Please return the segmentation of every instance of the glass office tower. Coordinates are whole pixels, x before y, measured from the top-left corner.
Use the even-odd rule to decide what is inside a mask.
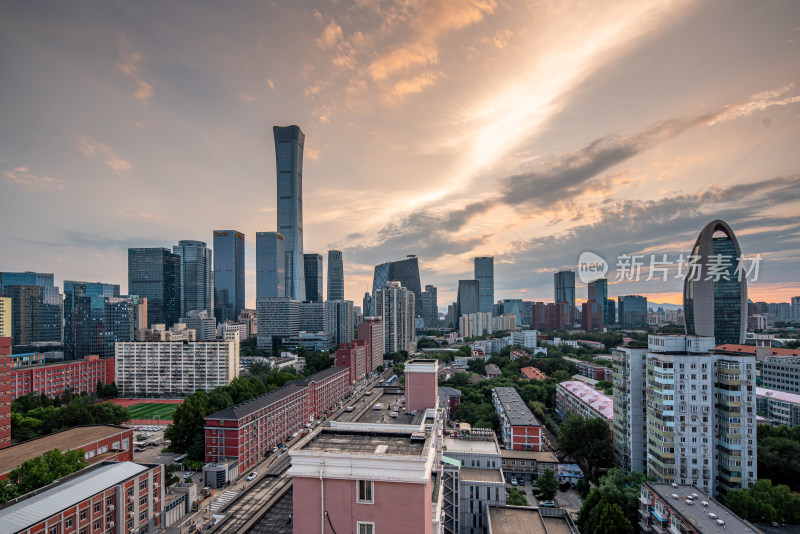
[[[327,300],[334,301],[344,300],[344,290],[343,261],[342,252],[337,250],[330,250],[328,254],[328,271]]]
[[[304,253],[304,268],[306,295],[306,300],[310,302],[324,302],[323,289],[323,259],[322,255],[314,253]]]
[[[11,297],[8,293],[8,286],[38,286],[38,310],[36,310],[35,329],[30,310],[26,312],[30,320],[26,329],[26,343],[33,342],[63,342],[63,299],[58,287],[54,285],[54,273],[18,272],[0,272],[0,295]],[[22,344],[17,342],[15,337],[14,344]]]
[[[414,293],[415,297],[415,316],[422,317],[423,312],[422,307],[422,296],[418,258],[414,255],[408,255],[407,259],[403,260],[384,263],[376,266],[374,270],[373,285],[373,297],[378,289],[383,289],[388,281],[395,281],[400,282],[402,286]]]
[[[182,240],[173,249],[173,253],[180,257],[181,282],[180,286],[181,296],[181,317],[186,317],[189,312],[204,310],[210,315],[214,313],[213,298],[213,273],[212,252],[204,241]]]
[[[479,281],[480,301],[480,312],[493,312],[494,298],[494,284],[493,257],[474,257],[474,273],[475,279]]]
[[[213,235],[214,293],[214,315],[218,322],[236,321],[241,311],[245,307],[244,246],[244,234],[234,230],[214,230]]]
[[[169,328],[180,320],[180,257],[165,248],[129,248],[128,253],[128,293],[136,296],[147,298],[148,327],[154,324],[164,324]]]
[[[273,126],[276,158],[277,182],[277,216],[278,232],[285,237],[286,267],[286,295],[299,301],[306,301],[303,252],[302,186],[304,135],[298,126],[293,125],[286,127]]]
[[[286,297],[285,243],[284,238],[279,232],[257,232],[256,237],[256,299],[271,297]]]

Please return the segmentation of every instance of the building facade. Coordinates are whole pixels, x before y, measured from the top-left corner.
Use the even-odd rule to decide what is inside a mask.
[[[9,372],[11,401],[27,394],[40,395],[45,395],[51,398],[62,395],[68,388],[73,394],[94,393],[98,384],[109,385],[115,381],[115,366],[113,358],[100,358],[96,355],[86,356],[81,360],[61,363],[34,365],[22,365],[15,367]]]
[[[180,304],[180,257],[164,248],[128,248],[128,294],[136,295],[147,299],[148,326],[155,324],[164,324],[171,326],[178,321],[181,315]]]
[[[386,287],[387,282],[398,282],[405,288],[414,294],[414,304],[415,304],[413,316],[422,316],[422,300],[418,258],[414,255],[410,255],[404,260],[389,262],[379,265],[375,267],[373,280],[372,295],[376,295],[377,290],[381,290]],[[369,315],[365,308],[365,315]],[[379,315],[376,311],[373,315]]]
[[[12,302],[10,297],[0,297],[0,337],[12,337]]]
[[[306,294],[306,300],[310,302],[315,302],[320,303],[324,302],[323,285],[323,259],[322,255],[314,253],[304,253],[304,270]]]
[[[503,442],[508,449],[542,451],[541,425],[522,399],[516,389],[509,387],[497,387],[492,390],[492,403],[500,419],[500,433]]]
[[[63,341],[63,304],[61,295],[58,287],[54,285],[54,273],[18,272],[0,272],[0,296],[12,298],[12,335],[14,345],[22,345],[37,342],[55,342],[59,343]],[[17,301],[13,296],[20,293],[21,300]],[[39,290],[34,290],[31,286],[37,286]],[[11,286],[26,286],[24,287],[9,287]],[[13,325],[19,325],[18,329]]]
[[[301,332],[316,333],[325,331],[325,323],[326,319],[325,308],[325,302],[314,302],[304,301],[299,304],[299,329]]]
[[[327,301],[340,301],[344,300],[344,285],[343,262],[342,252],[337,250],[329,250],[328,255],[327,288]]]
[[[258,322],[257,343],[258,347],[265,350],[276,350],[280,344],[281,339],[299,335],[299,301],[286,297],[260,299],[256,301]]]
[[[575,414],[584,419],[601,418],[612,428],[614,410],[613,406],[614,398],[607,395],[582,381],[566,381],[558,384],[556,391],[556,409],[561,418],[565,418],[570,414]]]
[[[220,322],[236,319],[245,305],[245,235],[235,230],[214,230],[213,235],[214,291],[214,317]]]
[[[790,428],[800,425],[800,395],[766,388],[756,387],[756,394],[757,412],[768,420],[772,425],[784,425]]]
[[[564,304],[568,318],[565,322],[569,323],[569,330],[574,322],[575,295],[575,275],[574,271],[568,270],[554,272],[554,303],[557,305]]]
[[[213,316],[214,310],[214,298],[213,269],[212,252],[204,241],[182,240],[177,245],[173,246],[173,251],[180,259],[180,310],[181,316],[186,316],[189,312],[205,310],[209,315]]]
[[[304,268],[303,241],[303,208],[302,197],[304,134],[297,125],[283,127],[273,126],[276,160],[277,182],[277,231],[285,237],[286,269],[286,296],[299,301],[306,300]]]
[[[367,372],[368,353],[369,349],[366,340],[354,340],[354,341],[340,343],[335,355],[335,366],[342,367],[349,369],[349,383],[353,384],[364,378]]]
[[[339,300],[341,301],[325,301],[325,332],[332,335],[336,344],[347,343],[353,340],[354,328],[353,303],[352,301]]]
[[[9,383],[9,375],[11,367],[12,337],[0,337],[0,449],[7,447],[11,444],[11,387]]]
[[[457,302],[458,316],[459,318],[466,315],[479,313],[480,307],[480,295],[479,282],[476,280],[458,280]]]
[[[647,424],[646,413],[647,391],[647,350],[642,348],[623,347],[614,348],[612,352],[614,399],[613,443],[614,449],[615,466],[626,472],[645,472],[647,463]]]
[[[480,303],[478,312],[492,312],[494,303],[494,259],[492,255],[487,257],[474,257],[474,276],[479,284],[479,297]]]
[[[800,394],[800,356],[769,356],[761,362],[761,381],[764,388],[772,389],[791,393]]]
[[[239,376],[239,344],[238,333],[232,333],[224,340],[209,342],[184,341],[116,343],[115,369],[116,384],[121,396],[174,395],[182,396],[189,395],[200,390],[208,392],[217,387],[228,385],[233,379]]]
[[[357,334],[357,339],[364,340],[367,342],[368,352],[368,371],[375,372],[379,367],[383,365],[383,357],[385,349],[383,323],[381,318],[377,317],[365,317],[364,322],[358,325]]]
[[[415,333],[414,322],[415,296],[413,292],[402,286],[400,282],[390,281],[382,288],[375,291],[376,316],[381,318],[384,331],[384,341],[385,353],[404,351],[413,352],[415,347]]]
[[[286,258],[284,237],[279,232],[257,232],[256,237],[256,299],[282,297],[286,297]]]
[[[618,309],[619,322],[623,328],[630,328],[645,327],[648,325],[647,318],[648,313],[646,297],[638,295],[627,295],[618,297]]]
[[[433,328],[437,326],[438,322],[438,291],[436,287],[432,285],[426,285],[425,289],[422,293],[422,303],[424,324],[426,328]]]

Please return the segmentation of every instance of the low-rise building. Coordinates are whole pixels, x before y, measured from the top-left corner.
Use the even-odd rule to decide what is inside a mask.
[[[438,388],[438,392],[441,406],[447,409],[448,414],[454,414],[461,402],[461,391],[450,387],[442,386]]]
[[[578,374],[597,380],[612,380],[613,374],[613,369],[596,363],[585,361],[570,357],[564,357],[563,359],[576,365]]]
[[[556,410],[563,419],[569,414],[574,413],[585,419],[600,418],[607,422],[609,427],[613,426],[614,410],[614,398],[602,392],[583,382],[577,381],[566,381],[558,384],[556,391]]]
[[[85,357],[81,360],[50,364],[26,365],[21,361],[9,373],[11,384],[11,396],[12,400],[27,394],[39,395],[43,394],[51,398],[62,395],[67,388],[76,395],[84,392],[91,393],[95,391],[98,383],[105,385],[113,383],[115,379],[115,367],[114,358],[101,358],[95,355]],[[39,360],[28,360],[32,362]]]
[[[529,380],[543,380],[547,378],[547,375],[536,367],[529,367],[520,368],[523,377]]]
[[[757,412],[762,415],[771,423],[775,425],[785,425],[790,428],[800,425],[800,395],[766,388],[756,387],[756,400]]]
[[[130,462],[102,462],[62,478],[49,485],[7,502],[0,509],[0,529],[4,532],[48,533],[77,532],[84,534],[102,532],[157,532],[163,527],[162,511],[164,466],[159,464],[141,464]]]
[[[518,450],[532,450],[537,451],[542,450],[541,425],[514,388],[510,387],[498,387],[493,389],[492,394],[493,405],[500,418],[501,437],[506,448]]]
[[[549,451],[531,451],[507,449],[501,450],[501,466],[506,476],[512,476],[521,477],[526,480],[534,480],[548,469],[557,473],[559,465],[559,461],[554,453]]]
[[[501,370],[497,365],[493,364],[487,364],[485,368],[485,373],[486,377],[490,379],[502,376]]]
[[[114,425],[92,425],[76,427],[12,445],[0,451],[0,480],[5,479],[11,471],[26,461],[36,458],[53,449],[58,449],[65,453],[72,450],[83,450],[85,459],[91,464],[101,461],[117,461],[124,462],[133,460],[133,429]]]
[[[523,330],[521,331],[515,331],[511,333],[511,341],[512,345],[518,345],[526,348],[533,349],[537,347],[537,342],[538,330]]]
[[[721,532],[734,532],[738,534],[760,534],[760,530],[735,514],[697,487],[692,485],[669,483],[646,482],[642,484],[639,502],[639,526],[643,532],[660,534],[670,532],[701,534],[717,534]]]
[[[573,534],[577,531],[571,527],[565,508],[538,508],[514,506],[490,506],[487,510],[487,523],[486,534]]]

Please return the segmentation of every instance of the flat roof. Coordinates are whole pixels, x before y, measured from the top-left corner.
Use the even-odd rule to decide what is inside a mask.
[[[755,355],[757,346],[753,345],[727,344],[721,344],[723,345],[716,346],[714,350],[718,352],[730,354],[742,354]],[[791,349],[774,347],[770,347],[770,356],[785,357],[800,356],[800,349]]]
[[[462,467],[460,470],[460,479],[465,481],[499,483],[505,483],[501,473],[500,469],[486,469],[468,468]]]
[[[78,472],[78,476],[62,482],[53,484],[50,488],[37,494],[33,492],[15,502],[7,504],[0,509],[0,534],[10,534],[24,530],[65,509],[74,506],[99,492],[116,485],[138,474],[147,471],[148,467],[131,462],[110,462],[87,468]]]
[[[727,533],[737,533],[760,534],[760,531],[716,501],[703,491],[692,485],[679,484],[676,488],[669,483],[644,482],[646,486],[656,494],[688,524],[701,533],[718,532],[722,528],[716,520],[724,520],[724,528]],[[694,494],[699,496],[695,499],[691,499],[695,504],[687,504],[688,496]],[[711,518],[710,513],[715,514],[716,518]],[[673,494],[679,497],[674,499]]]
[[[423,456],[427,454],[428,433],[418,438],[410,432],[392,432],[391,427],[387,426],[387,432],[343,430],[324,428],[310,440],[299,448],[299,451],[311,451],[333,453],[358,454],[371,454],[409,456]]]
[[[533,508],[512,506],[488,506],[488,515],[489,531],[492,534],[548,534],[537,508]]]
[[[485,454],[496,454],[500,452],[496,440],[460,439],[456,439],[451,437],[445,436],[441,444],[447,449],[443,451],[444,456],[449,452]]]
[[[777,390],[759,387],[756,387],[756,396],[762,398],[767,398],[800,405],[800,395]]]
[[[554,453],[549,451],[530,451],[507,449],[501,449],[501,458],[524,459],[532,459],[540,462],[559,463],[558,459]]]
[[[593,387],[581,381],[567,381],[557,384],[566,390],[573,396],[603,416],[606,420],[613,420],[613,404],[614,400],[612,396],[606,395],[603,391],[597,390]]]
[[[492,390],[497,396],[502,406],[507,418],[512,426],[542,426],[527,406],[514,387],[497,387]]]
[[[19,443],[0,450],[0,474],[6,474],[26,461],[42,455],[49,450],[56,449],[63,451],[75,450],[92,443],[132,430],[121,426],[109,425],[93,425],[89,426],[81,426],[48,435],[35,439]],[[134,447],[131,442],[128,447]]]

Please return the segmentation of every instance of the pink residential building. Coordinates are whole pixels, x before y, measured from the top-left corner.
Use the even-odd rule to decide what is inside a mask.
[[[420,410],[436,407],[438,404],[438,360],[432,359],[415,359],[405,362],[405,382],[406,404],[406,412],[409,413]]]

